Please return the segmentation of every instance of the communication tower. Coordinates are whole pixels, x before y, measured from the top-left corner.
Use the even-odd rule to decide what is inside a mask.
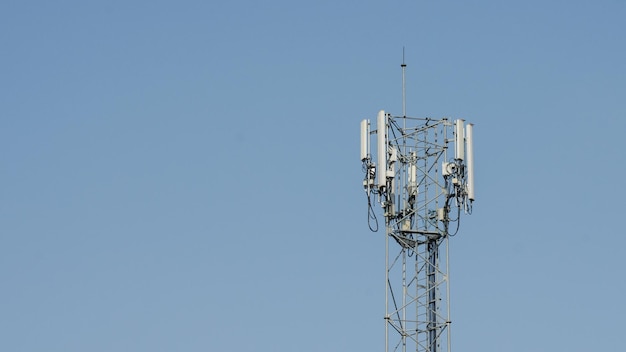
[[[402,63],[403,96],[403,116],[395,116],[382,110],[377,113],[375,130],[369,119],[361,120],[361,159],[365,175],[363,183],[368,202],[368,224],[371,231],[378,231],[379,226],[374,205],[379,203],[384,218],[386,270],[385,318],[385,352],[396,351],[450,352],[450,336],[449,239],[457,234],[462,213],[471,214],[474,198],[473,125],[461,119],[410,117],[406,115],[404,79],[406,64]],[[375,156],[371,150],[371,140],[375,141]]]

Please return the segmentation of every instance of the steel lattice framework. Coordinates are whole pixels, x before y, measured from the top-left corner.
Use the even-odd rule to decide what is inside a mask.
[[[376,218],[372,203],[379,203],[383,210],[386,236],[386,306],[385,321],[386,351],[399,351],[450,352],[450,326],[448,245],[450,237],[456,234],[461,212],[470,213],[473,199],[473,150],[471,138],[472,124],[465,126],[463,120],[433,119],[390,115],[382,111],[378,114],[376,131],[370,133],[369,120],[364,120],[361,125],[361,158],[365,172],[364,187],[368,196],[370,227]],[[370,137],[375,134],[377,142],[377,163],[373,161],[369,148]],[[450,149],[454,150],[454,157],[448,157]]]

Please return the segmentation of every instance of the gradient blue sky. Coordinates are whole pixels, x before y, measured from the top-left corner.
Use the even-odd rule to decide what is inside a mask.
[[[401,48],[406,47],[408,114],[415,116],[464,118],[475,123],[476,197],[473,216],[465,217],[451,250],[452,339],[454,351],[573,351],[620,350],[625,345],[626,287],[626,232],[623,225],[626,191],[623,184],[626,122],[626,1],[268,1],[3,1],[0,5],[0,324],[0,351],[383,351],[384,341],[384,235],[369,232],[359,156],[359,120],[374,117],[378,109],[401,113]]]

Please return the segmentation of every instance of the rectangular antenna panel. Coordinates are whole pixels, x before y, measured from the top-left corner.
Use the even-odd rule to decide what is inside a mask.
[[[386,156],[387,158],[387,121],[386,116],[384,110],[379,110],[377,117],[377,156],[378,160],[377,175],[377,184],[379,187],[383,187],[386,185],[387,163]]]
[[[455,122],[455,159],[460,160],[464,160],[464,119],[457,119]]]
[[[416,196],[418,193],[417,172],[417,166],[413,163],[409,165],[408,173],[408,183],[407,188],[409,195]]]
[[[469,123],[466,127],[466,132],[467,166],[467,187],[468,197],[472,202],[475,198],[474,189],[474,175],[473,140],[473,124]]]
[[[368,157],[369,151],[369,120],[365,119],[361,121],[361,161],[365,161]]]
[[[389,152],[389,163],[394,163],[396,162],[398,157],[397,158],[398,153],[397,149],[394,147],[390,147],[388,148]]]
[[[409,185],[416,185],[417,183],[417,169],[416,165],[412,163],[409,167],[408,181]]]

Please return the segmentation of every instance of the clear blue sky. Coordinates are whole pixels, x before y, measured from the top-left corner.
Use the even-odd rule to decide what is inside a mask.
[[[624,349],[626,305],[626,232],[623,225],[626,191],[623,185],[626,121],[626,1],[265,1],[2,1],[0,15],[0,351],[302,351],[382,351],[384,344],[384,233],[369,233],[359,154],[359,120],[374,117],[378,109],[401,113],[401,48],[406,47],[408,114],[415,116],[464,118],[475,123],[476,200],[472,217],[465,217],[451,250],[452,342],[454,351],[583,351]]]

